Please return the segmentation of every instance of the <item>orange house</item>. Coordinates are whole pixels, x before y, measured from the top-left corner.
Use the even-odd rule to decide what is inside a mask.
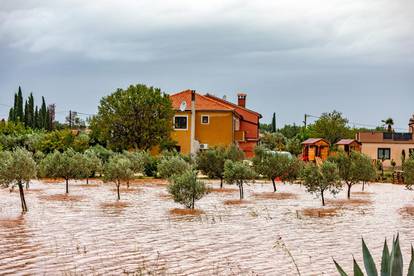
[[[254,150],[257,145],[259,141],[259,121],[262,117],[262,115],[250,109],[246,108],[246,99],[247,95],[243,93],[238,93],[238,103],[237,105],[224,99],[215,96],[210,94],[206,94],[206,96],[228,106],[229,108],[233,108],[240,118],[240,124],[239,129],[243,134],[244,139],[237,142],[239,146],[245,153],[246,157],[250,158],[254,156]]]
[[[173,120],[173,130],[171,136],[173,140],[177,142],[177,151],[186,154],[194,154],[198,151],[207,149],[216,146],[228,146],[232,144],[240,145],[246,142],[246,131],[241,129],[242,117],[233,105],[219,100],[212,96],[199,94],[192,90],[186,90],[170,96],[175,113]],[[247,156],[249,157],[248,151],[245,151]]]

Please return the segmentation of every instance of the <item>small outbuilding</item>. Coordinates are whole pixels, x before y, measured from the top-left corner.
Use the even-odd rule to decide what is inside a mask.
[[[323,161],[327,160],[329,156],[329,151],[330,145],[328,141],[322,138],[311,138],[302,142],[303,149],[302,152],[302,159],[305,161],[316,161],[318,157],[319,158]]]
[[[343,139],[336,143],[336,144],[339,150],[342,150],[348,154],[350,154],[352,151],[361,152],[361,143],[354,139]]]

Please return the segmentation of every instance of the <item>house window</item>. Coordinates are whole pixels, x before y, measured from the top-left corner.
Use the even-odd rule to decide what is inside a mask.
[[[186,116],[180,115],[182,116],[179,115],[175,116],[174,117],[174,129],[179,130],[187,130],[188,128],[188,117]]]
[[[378,157],[377,159],[381,160],[385,159],[383,160],[389,160],[391,159],[390,155],[391,157],[391,149],[389,148],[378,148]]]
[[[207,115],[202,115],[201,118],[201,124],[209,124],[209,116]]]

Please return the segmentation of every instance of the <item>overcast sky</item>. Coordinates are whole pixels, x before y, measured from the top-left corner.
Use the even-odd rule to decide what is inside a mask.
[[[341,111],[350,121],[378,126],[382,118],[393,117],[398,127],[407,128],[408,119],[414,112],[414,1],[410,0],[236,0],[181,1],[167,0],[0,0],[0,117],[6,117],[14,94],[20,84],[26,95],[32,91],[37,98],[44,94],[48,103],[56,103],[60,120],[68,109],[95,114],[100,98],[117,88],[139,83],[160,87],[163,91],[171,93],[190,88],[203,93],[210,93],[236,100],[236,93],[240,91],[247,93],[247,106],[263,114],[263,122],[271,121],[271,113],[276,112],[278,124],[293,123],[301,124],[305,113],[316,115],[335,109]]]

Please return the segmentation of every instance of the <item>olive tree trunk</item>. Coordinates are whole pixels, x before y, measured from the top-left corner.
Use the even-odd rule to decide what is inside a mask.
[[[116,184],[117,188],[117,199],[120,200],[120,180],[117,180]]]
[[[321,196],[322,202],[322,206],[325,206],[324,192],[324,190],[321,190]]]
[[[27,206],[25,199],[23,185],[21,181],[18,182],[20,196],[21,200],[22,212],[26,212],[28,211]]]
[[[274,192],[278,191],[277,190],[275,182],[275,179],[273,178],[272,177],[272,181]]]
[[[69,194],[69,181],[68,183],[69,179],[67,178],[65,179],[66,185],[66,194]]]

